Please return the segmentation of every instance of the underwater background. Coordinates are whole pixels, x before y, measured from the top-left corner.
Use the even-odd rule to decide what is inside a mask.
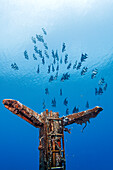
[[[83,129],[84,125],[73,124],[68,127],[71,129],[71,134],[65,132],[66,169],[79,170],[113,170],[113,100],[113,16],[113,0],[70,0],[59,0],[61,1],[53,0],[0,0],[0,121],[0,170],[34,170],[39,169],[39,152],[38,148],[39,144],[39,130],[20,118],[16,116],[6,109],[2,103],[2,99],[14,99],[19,101],[30,108],[39,113],[47,109],[54,111],[59,112],[60,116],[66,115],[66,109],[69,108],[69,114],[72,114],[73,108],[76,106],[81,111],[96,107],[97,106],[101,106],[104,110],[95,118],[90,120],[90,124],[88,123],[82,134],[81,130]],[[55,80],[49,81],[51,75],[55,76],[56,72],[51,70],[48,74],[48,65],[53,64],[52,50],[58,51],[59,61],[55,61],[59,64],[58,76]],[[43,57],[45,48],[42,43],[36,39],[36,35],[42,35],[48,47],[46,50],[50,58],[44,57],[45,63],[43,63],[42,58],[34,50],[35,45],[42,51]],[[61,81],[62,75],[68,72],[70,76],[68,80]],[[77,65],[80,61],[82,67],[73,69],[73,65],[77,60]],[[87,57],[82,63],[81,60],[81,55],[87,53]],[[56,107],[52,107],[51,102],[55,97],[56,103]],[[69,103],[66,107],[63,102],[66,97]],[[68,56],[68,64],[64,62],[66,53]],[[64,52],[62,52],[62,46],[64,42],[66,47]],[[84,67],[88,70],[83,74],[81,73]],[[48,88],[49,94],[45,94],[45,89]],[[70,62],[72,64],[68,70],[67,67]],[[97,71],[92,79],[92,75],[96,70]],[[60,96],[60,89],[62,89],[62,96]],[[88,100],[89,107],[85,107]],[[35,53],[36,59],[32,58]],[[25,54],[27,50],[28,59]],[[99,94],[99,87],[102,90]],[[45,29],[47,35],[43,33]],[[62,57],[62,63],[59,62]],[[13,66],[15,62],[17,67]],[[100,81],[104,78],[104,82]],[[107,84],[107,88],[103,87]],[[55,69],[57,64],[54,64]],[[96,88],[98,92],[96,94]],[[37,70],[39,66],[39,71]]]

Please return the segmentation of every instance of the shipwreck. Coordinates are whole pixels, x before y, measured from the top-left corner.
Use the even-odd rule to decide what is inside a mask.
[[[31,109],[22,104],[18,101],[10,99],[4,99],[3,102],[4,106],[13,113],[25,120],[32,125],[37,128],[40,128],[39,135],[39,146],[38,148],[40,152],[39,161],[39,169],[42,170],[51,170],[53,169],[58,170],[56,169],[65,170],[66,168],[65,152],[64,141],[64,131],[68,131],[70,134],[70,129],[69,129],[65,127],[69,125],[75,123],[82,125],[84,122],[86,127],[87,123],[88,121],[89,123],[90,118],[94,118],[103,110],[102,107],[97,106],[92,109],[76,113],[75,113],[65,116],[59,118],[59,113],[46,110],[40,114],[39,114]]]

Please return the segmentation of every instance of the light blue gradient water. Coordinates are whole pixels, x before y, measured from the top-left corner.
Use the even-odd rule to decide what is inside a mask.
[[[58,111],[61,116],[65,115],[66,108],[63,104],[64,97],[68,97],[69,102],[68,107],[71,114],[74,105],[79,106],[80,111],[85,110],[87,99],[89,103],[91,109],[92,108],[98,105],[105,109],[94,119],[92,119],[90,124],[85,129],[83,133],[81,133],[83,126],[74,124],[70,126],[71,130],[71,134],[65,133],[66,166],[68,170],[83,170],[113,170],[113,160],[112,156],[113,150],[113,113],[112,109],[113,95],[113,33],[113,0],[105,0],[101,1],[93,0],[92,1],[86,0],[74,1],[62,0],[59,2],[55,0],[32,1],[28,0],[19,1],[19,0],[5,1],[1,0],[0,3],[0,116],[1,120],[0,127],[0,170],[35,170],[39,168],[39,153],[38,149],[39,141],[39,131],[31,125],[14,115],[3,106],[2,99],[9,98],[17,100],[39,113],[43,110],[42,103],[45,98],[46,106],[49,110]],[[81,70],[76,70],[70,69],[70,81],[60,82],[60,77],[67,70],[64,63],[60,67],[58,80],[50,83],[48,82],[49,76],[47,73],[47,66],[51,61],[51,59],[46,61],[46,66],[41,65],[41,60],[34,61],[32,57],[33,49],[33,44],[30,38],[36,34],[42,34],[42,26],[46,29],[48,35],[44,39],[48,44],[50,53],[52,49],[58,49],[60,56],[61,52],[62,43],[66,42],[66,51],[69,55],[69,61],[73,63],[77,60],[79,61],[82,52],[88,54],[88,59],[82,66],[88,66],[88,72],[83,76],[79,75]],[[108,85],[107,89],[101,96],[95,96],[95,87],[98,87],[98,82],[101,77],[104,77]],[[95,79],[91,80],[91,73],[93,68],[98,68],[98,73]],[[51,108],[51,101],[55,96],[57,103],[57,108]],[[11,69],[10,65],[15,62],[16,62],[19,67],[18,71]],[[23,54],[24,50],[28,50],[30,59],[26,61]],[[50,94],[46,97],[44,90],[47,86],[48,87]],[[38,63],[41,67],[41,71],[39,75],[36,72]],[[63,96],[58,95],[61,87],[63,90]]]

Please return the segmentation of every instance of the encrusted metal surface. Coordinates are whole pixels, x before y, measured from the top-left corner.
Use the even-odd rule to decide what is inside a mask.
[[[37,113],[31,109],[26,106],[22,104],[18,101],[10,99],[4,99],[3,102],[4,106],[13,113],[25,120],[37,128],[37,127],[40,128],[43,124],[43,120],[41,119],[41,115]]]
[[[59,117],[59,113],[57,112],[51,112],[53,111],[48,112],[48,110],[45,111],[40,114],[39,114],[22,104],[18,101],[10,99],[4,99],[3,102],[4,106],[13,113],[25,120],[37,128],[38,127],[40,128],[40,132],[39,139],[40,140],[38,149],[40,150],[40,163],[39,168],[40,170],[57,169],[61,169],[65,170],[65,157],[64,138],[64,131],[66,131],[71,134],[70,129],[63,127],[71,124],[74,123],[80,124],[85,123],[85,127],[83,129],[86,127],[87,123],[87,120],[89,123],[90,118],[94,118],[103,110],[101,107],[97,106],[95,108],[80,112],[71,114],[71,115],[64,116],[60,118]]]
[[[95,107],[95,108],[80,112],[76,113],[74,113],[70,115],[63,117],[61,118],[63,118],[64,126],[71,125],[69,124],[76,123],[82,125],[82,124],[87,122],[88,121],[89,123],[89,119],[94,118],[100,113],[100,111],[104,110],[100,107],[98,106]]]

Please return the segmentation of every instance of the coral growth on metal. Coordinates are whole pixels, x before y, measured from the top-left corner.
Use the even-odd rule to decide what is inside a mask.
[[[38,128],[42,127],[44,123],[43,116],[44,115],[39,114],[26,106],[22,104],[18,101],[10,99],[4,99],[3,102],[4,106],[13,113],[25,120],[37,128],[38,126]],[[71,124],[74,123],[80,124],[85,123],[88,121],[88,123],[90,118],[95,118],[100,112],[100,111],[104,110],[101,107],[97,106],[92,109],[91,109],[84,111],[76,113],[71,114],[60,118],[64,119],[63,120],[63,125],[66,126]]]

